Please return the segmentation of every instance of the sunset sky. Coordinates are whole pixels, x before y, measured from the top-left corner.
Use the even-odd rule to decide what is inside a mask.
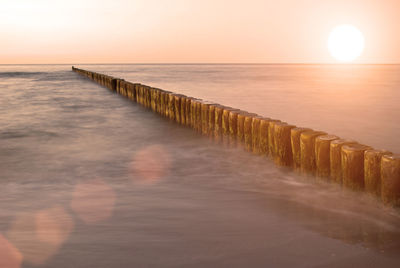
[[[335,63],[327,47],[327,40],[332,29],[337,25],[350,24],[358,28],[365,36],[365,48],[363,54],[353,63],[400,63],[400,0],[248,0],[244,1],[226,0],[56,0],[0,0],[0,64],[27,63]]]

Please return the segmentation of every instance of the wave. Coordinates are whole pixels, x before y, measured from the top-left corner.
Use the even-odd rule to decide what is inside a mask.
[[[14,139],[32,137],[37,137],[48,138],[57,137],[58,135],[57,133],[49,131],[39,130],[31,130],[25,129],[27,130],[11,130],[1,131],[0,134],[0,140],[5,139]]]
[[[24,78],[25,77],[33,77],[35,76],[47,74],[47,72],[0,72],[0,77],[3,78],[7,78],[20,77]]]

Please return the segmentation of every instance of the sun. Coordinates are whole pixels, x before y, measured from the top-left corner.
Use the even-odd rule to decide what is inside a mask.
[[[328,48],[332,56],[337,60],[341,62],[350,62],[354,60],[361,55],[364,49],[364,37],[360,30],[355,27],[351,25],[341,25],[335,27],[331,32],[328,41]]]

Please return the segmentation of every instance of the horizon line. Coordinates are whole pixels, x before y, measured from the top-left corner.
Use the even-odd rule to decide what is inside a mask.
[[[119,62],[111,63],[104,63],[98,62],[100,63],[0,63],[0,66],[15,65],[72,65],[70,66],[77,65],[400,65],[400,61],[399,63],[313,63],[291,62],[280,62],[276,63],[276,62],[265,63],[243,62],[212,62],[208,63],[204,62],[179,62],[175,63],[173,62],[165,63],[167,62],[161,63],[157,62],[149,63],[117,63]]]

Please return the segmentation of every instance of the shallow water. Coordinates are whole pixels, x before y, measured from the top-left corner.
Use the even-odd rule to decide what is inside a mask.
[[[362,266],[367,267],[398,267],[400,263],[400,215],[398,211],[384,207],[373,198],[361,193],[344,192],[336,186],[320,183],[275,166],[268,160],[210,140],[186,128],[178,126],[70,71],[70,66],[60,65],[2,66],[0,70],[0,171],[0,266],[12,263],[22,267],[259,267],[325,266],[330,267]],[[399,66],[373,66],[205,65],[83,65],[77,67],[108,73],[115,76],[244,109],[299,125],[320,129],[378,147],[400,152],[400,144],[396,139],[400,133],[396,118],[400,117]]]

